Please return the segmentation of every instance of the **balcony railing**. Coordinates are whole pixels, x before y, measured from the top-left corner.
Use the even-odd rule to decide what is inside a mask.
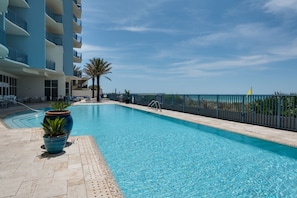
[[[74,76],[81,78],[82,76],[82,71],[75,71],[74,69],[73,73],[73,77]]]
[[[46,39],[56,44],[57,45],[62,45],[63,44],[61,35],[52,34],[50,33],[46,33]]]
[[[9,47],[7,47],[9,51],[8,57],[7,57],[8,59],[20,62],[27,64],[28,63],[27,59],[28,61],[27,55],[24,53]]]
[[[6,34],[4,30],[2,29],[0,29],[0,44],[1,44],[5,45],[6,43]]]
[[[204,116],[244,123],[257,125],[293,131],[297,132],[297,95],[248,95],[250,96],[242,95],[180,95],[158,94],[130,94],[132,100],[134,104],[147,106],[152,100],[160,101],[162,109],[177,111],[187,113]],[[109,98],[113,100],[119,100],[120,95],[116,94],[110,94]]]
[[[62,16],[57,14],[53,13],[50,9],[46,8],[46,12],[48,16],[49,16],[57,22],[60,23],[62,23]]]
[[[73,0],[74,4],[75,3],[80,10],[82,6],[81,7],[81,3],[78,3],[77,0]]]
[[[82,43],[82,37],[77,35],[78,34],[73,33],[73,37],[77,42]]]
[[[78,51],[73,50],[73,56],[74,56],[79,59],[82,59],[82,53],[76,52]]]
[[[27,22],[21,18],[15,13],[10,9],[8,9],[8,12],[6,14],[6,18],[10,21],[14,23],[20,27],[27,31]]]
[[[73,19],[76,23],[78,26],[82,26],[82,21],[78,19],[77,18],[77,17],[73,15]]]
[[[55,62],[54,61],[46,60],[46,68],[51,70],[55,70]]]

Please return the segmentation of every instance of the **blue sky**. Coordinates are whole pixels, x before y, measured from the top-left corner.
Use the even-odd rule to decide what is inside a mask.
[[[297,0],[159,0],[82,0],[83,46],[80,50],[83,54],[83,62],[77,65],[82,68],[93,57],[102,58],[110,63],[112,67],[112,73],[108,75],[113,81],[101,78],[100,83],[105,93],[117,91],[123,93],[126,88],[133,93],[201,94],[246,94],[249,89],[253,87],[253,94],[273,94],[276,90],[285,93],[297,93],[297,85],[296,81],[297,71]]]

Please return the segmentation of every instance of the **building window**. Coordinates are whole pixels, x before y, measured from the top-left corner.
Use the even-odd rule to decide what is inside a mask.
[[[53,101],[51,100],[56,101],[58,98],[58,80],[45,80],[45,96],[47,97],[47,101]]]
[[[0,75],[0,95],[15,95],[16,97],[17,93],[17,79],[15,78],[3,75]]]
[[[66,82],[65,85],[65,90],[66,96],[70,96],[69,91],[69,82]]]

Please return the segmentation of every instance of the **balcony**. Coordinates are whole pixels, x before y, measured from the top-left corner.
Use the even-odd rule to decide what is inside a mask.
[[[48,7],[46,10],[46,25],[47,31],[53,33],[58,34],[62,34],[64,33],[63,28],[62,19],[62,15],[56,14],[52,12]]]
[[[6,43],[6,34],[4,30],[2,29],[0,29],[0,59],[6,57],[8,53],[8,49],[5,47]]]
[[[82,29],[82,21],[78,19],[77,18],[77,17],[73,15],[73,31],[76,33],[81,33]]]
[[[62,36],[60,35],[58,35],[50,33],[46,33],[46,39],[51,42],[55,44],[56,45],[61,45],[63,44],[62,40]]]
[[[82,71],[73,71],[73,76],[75,76],[81,78],[82,78]]]
[[[9,47],[8,46],[9,53],[7,58],[11,60],[27,64],[28,63],[27,59],[28,61],[27,55],[24,53],[17,50],[13,49]]]
[[[77,35],[78,34],[73,33],[73,44],[74,48],[81,48],[82,44],[82,37]]]
[[[10,21],[23,29],[27,31],[27,25],[26,21],[25,21],[21,18],[17,16],[17,14],[12,11],[13,10],[8,9],[8,13],[6,13],[6,18]]]
[[[63,22],[62,19],[62,15],[60,15],[53,13],[50,9],[46,8],[46,12],[48,16],[52,18],[54,21],[58,23],[62,23]]]
[[[11,6],[23,8],[30,8],[28,4],[28,0],[9,0],[9,6]]]
[[[46,60],[46,69],[55,70],[55,62],[54,61]]]
[[[63,15],[64,14],[63,9],[63,0],[46,0],[46,7],[50,9],[52,11],[57,14]]]
[[[81,18],[82,11],[82,7],[81,3],[78,3],[77,0],[73,0],[73,13],[77,18]]]
[[[81,63],[82,61],[82,53],[78,53],[77,51],[73,50],[73,62],[77,63]]]
[[[29,36],[29,34],[27,31],[27,22],[20,17],[10,9],[7,10],[9,11],[5,14],[6,18],[6,25],[5,23],[6,29],[6,33],[8,34],[24,36]]]

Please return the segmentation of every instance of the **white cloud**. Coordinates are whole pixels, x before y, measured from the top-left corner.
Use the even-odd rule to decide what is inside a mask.
[[[264,4],[264,8],[267,9],[268,12],[277,13],[287,13],[288,11],[292,11],[296,13],[297,15],[297,0],[269,0]]]
[[[262,42],[269,41],[268,43],[272,44],[281,40],[283,40],[283,35],[277,27],[268,27],[263,24],[259,23],[250,23],[246,24],[240,24],[230,29],[224,29],[220,31],[201,36],[196,37],[182,43],[185,45],[207,46],[220,44],[225,43],[239,43],[237,44],[243,43],[247,41],[251,42],[260,41]],[[281,39],[274,39],[279,38]]]
[[[123,26],[119,27],[106,29],[108,30],[111,31],[109,30],[115,31],[113,30],[118,31],[122,31],[139,32],[151,32],[168,33],[177,33],[182,31],[178,30],[167,29],[157,28],[153,28],[142,26]]]

